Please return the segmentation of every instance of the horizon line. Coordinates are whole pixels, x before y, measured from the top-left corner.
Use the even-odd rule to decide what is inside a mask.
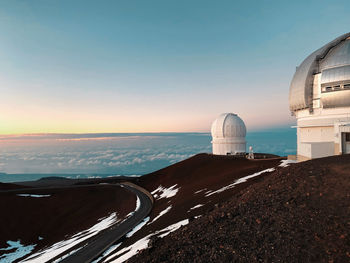
[[[133,132],[68,132],[70,133],[64,132],[51,132],[21,133],[0,133],[0,136],[10,137],[31,136],[53,135],[88,135],[109,134],[168,134],[175,133],[179,134],[194,133],[211,133],[210,129],[207,131],[155,131]],[[258,131],[262,131],[267,130],[274,129],[293,128],[293,125],[289,124],[288,125],[276,126],[266,127],[262,128],[255,128],[247,130],[247,133],[253,131],[253,132]]]

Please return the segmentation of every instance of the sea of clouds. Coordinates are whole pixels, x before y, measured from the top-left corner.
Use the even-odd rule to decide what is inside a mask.
[[[33,174],[29,177],[12,175],[0,175],[0,181],[12,181],[36,179],[43,176],[37,174],[52,174],[59,175],[64,174],[70,177],[80,177],[118,175],[141,175],[154,171],[185,159],[198,153],[211,152],[211,138],[209,133],[155,133],[151,134],[82,134],[64,135],[60,134],[13,136],[6,136],[0,137],[0,172],[10,174]],[[271,153],[282,155],[292,154],[296,152],[295,137],[295,131],[288,129],[248,133],[247,137],[248,145],[253,145],[255,151]]]

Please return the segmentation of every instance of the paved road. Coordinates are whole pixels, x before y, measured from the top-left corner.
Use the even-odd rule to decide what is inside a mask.
[[[94,259],[100,255],[113,244],[129,232],[133,228],[141,222],[150,212],[152,208],[153,204],[153,200],[149,193],[145,190],[135,185],[129,183],[127,184],[120,184],[129,190],[135,193],[139,197],[141,204],[140,208],[133,215],[123,222],[119,224],[113,226],[82,243],[79,244],[79,247],[84,247],[79,250],[61,261],[59,262],[66,263],[86,263],[90,262]]]

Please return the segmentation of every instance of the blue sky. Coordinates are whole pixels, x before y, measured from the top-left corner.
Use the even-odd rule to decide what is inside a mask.
[[[11,1],[0,1],[0,134],[63,132],[83,133],[92,132],[150,132],[173,131],[209,131],[212,120],[222,112],[236,112],[243,118],[249,129],[288,125],[294,122],[288,110],[288,88],[296,67],[311,52],[340,35],[350,31],[350,5],[348,1],[154,1]]]

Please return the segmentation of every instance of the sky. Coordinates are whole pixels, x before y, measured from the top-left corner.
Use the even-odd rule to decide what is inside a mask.
[[[350,31],[350,4],[348,0],[269,1],[265,0],[249,1],[208,1],[204,0],[114,1],[35,1],[1,0],[0,8],[0,134],[47,133],[151,132],[208,132],[213,120],[223,112],[236,112],[246,123],[248,130],[291,125],[295,122],[288,109],[288,89],[296,67],[312,52],[340,35]]]

